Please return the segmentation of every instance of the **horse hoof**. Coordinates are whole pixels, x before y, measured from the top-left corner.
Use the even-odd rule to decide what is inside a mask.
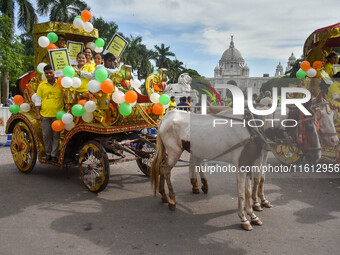
[[[200,192],[198,188],[193,188],[192,191],[193,194],[199,194]]]
[[[208,193],[208,188],[206,188],[202,187],[202,191],[206,194]]]
[[[251,220],[251,223],[255,225],[262,226],[263,224],[261,220],[257,217],[256,218]]]
[[[263,201],[261,203],[262,206],[268,208],[272,208],[273,207],[269,201],[267,200]]]
[[[174,211],[176,210],[176,204],[169,204],[171,203],[168,204],[169,210]]]
[[[244,230],[249,231],[253,230],[253,228],[249,222],[250,221],[245,221],[247,222],[241,223],[241,226]]]
[[[263,210],[260,204],[258,203],[254,204],[253,203],[253,207],[252,205],[254,211],[263,211]]]

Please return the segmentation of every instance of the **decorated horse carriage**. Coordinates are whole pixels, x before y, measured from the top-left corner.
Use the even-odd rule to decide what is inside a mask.
[[[70,166],[78,166],[83,183],[91,192],[99,192],[104,190],[109,180],[109,165],[121,161],[136,160],[138,166],[144,174],[148,175],[151,162],[154,155],[156,135],[145,131],[158,126],[158,121],[162,115],[163,107],[158,103],[152,103],[149,96],[158,98],[165,88],[166,76],[166,69],[160,69],[147,77],[145,87],[148,95],[143,95],[139,90],[132,87],[133,77],[131,67],[124,64],[119,72],[113,73],[109,78],[114,87],[112,91],[106,93],[101,90],[80,94],[72,87],[67,88],[63,87],[65,109],[65,113],[71,115],[73,122],[60,131],[59,158],[57,163],[45,160],[46,154],[43,141],[41,122],[35,118],[35,100],[34,95],[43,77],[37,72],[26,75],[18,83],[18,91],[24,98],[25,109],[12,115],[7,122],[6,133],[12,134],[11,151],[15,164],[21,172],[28,173],[32,171],[38,158],[40,163],[53,165],[57,167],[66,169]],[[38,42],[39,38],[53,32],[64,35],[67,40],[85,43],[92,42],[98,38],[98,33],[96,29],[90,32],[79,29],[68,23],[56,22],[49,22],[34,25],[34,36],[35,66],[42,62],[49,63],[48,52],[45,48],[39,47]],[[130,112],[122,112],[119,108],[124,102],[124,92],[133,91],[136,98],[134,104],[128,104]],[[93,109],[86,115],[81,116],[74,114],[73,107],[82,103],[91,102]],[[117,103],[112,96],[114,93],[122,95],[121,101]],[[125,157],[127,152],[130,157]]]

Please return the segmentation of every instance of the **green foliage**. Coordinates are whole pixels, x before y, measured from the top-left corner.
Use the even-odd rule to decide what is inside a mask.
[[[111,21],[112,22],[107,22],[101,17],[97,18],[93,17],[92,22],[91,22],[96,29],[97,27],[100,37],[100,38],[104,39],[105,43],[108,44],[112,37],[118,30],[118,26],[115,22]]]
[[[176,83],[180,74],[183,73],[184,68],[183,66],[183,62],[180,61],[176,59],[172,61],[170,59],[169,64],[168,74],[167,72],[169,79],[169,83],[174,84],[172,83]]]
[[[165,47],[164,43],[162,43],[161,46],[156,45],[154,46],[156,50],[155,53],[156,66],[159,68],[169,68],[170,62],[169,56],[173,56],[174,58],[175,54],[174,53],[170,51],[170,46]]]
[[[278,93],[280,96],[280,88],[284,87],[288,87],[291,85],[298,85],[300,82],[300,80],[296,78],[284,77],[280,77],[282,78],[273,78],[269,80],[265,83],[262,86],[260,90],[262,94],[263,92],[263,95],[266,90],[267,92],[267,90],[272,92],[272,89],[273,87],[278,88]]]

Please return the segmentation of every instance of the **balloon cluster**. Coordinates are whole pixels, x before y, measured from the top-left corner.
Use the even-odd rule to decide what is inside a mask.
[[[169,107],[170,103],[170,99],[169,95],[165,94],[160,95],[157,93],[152,93],[150,97],[150,101],[153,103],[154,103],[152,110],[153,113],[157,115],[159,115],[163,113],[164,109],[166,109]]]
[[[48,49],[46,50],[58,49],[58,48],[55,44],[58,40],[58,35],[56,33],[52,32],[51,32],[46,35],[48,36],[43,36],[39,37],[38,42],[39,46]]]
[[[97,53],[101,53],[102,52],[104,48],[105,42],[102,38],[97,38],[95,42],[89,42],[86,44],[86,48],[88,48],[92,50]]]
[[[76,89],[80,87],[81,86],[81,82],[80,78],[76,77],[74,77],[75,73],[75,71],[73,67],[71,66],[65,66],[62,71],[63,72],[63,76],[62,76],[57,79],[57,83],[60,87],[68,89],[68,88],[72,88],[71,87]]]
[[[24,99],[21,95],[17,95],[13,97],[14,104],[9,107],[9,111],[13,114],[15,114],[21,112],[25,112],[25,113],[30,111],[30,105],[28,103],[24,103]]]
[[[89,21],[91,18],[91,14],[89,11],[85,10],[83,10],[80,16],[76,16],[74,20],[73,19],[73,24],[76,28],[80,29],[83,28],[85,32],[89,32],[88,33],[92,32],[94,28],[93,27],[92,23],[89,22]]]
[[[318,72],[317,70],[321,69],[323,65],[321,61],[316,61],[314,62],[312,68],[309,61],[303,61],[300,66],[300,69],[297,71],[296,76],[297,78],[302,79],[306,77],[307,76],[310,78],[316,77]]]

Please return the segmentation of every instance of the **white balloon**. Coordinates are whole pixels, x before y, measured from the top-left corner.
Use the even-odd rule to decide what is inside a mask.
[[[89,22],[85,22],[83,25],[84,30],[89,33],[93,31],[93,25]]]
[[[163,109],[167,109],[170,105],[170,103],[166,104],[168,105],[162,105],[163,107]]]
[[[43,71],[44,67],[48,64],[44,63],[39,63],[37,67],[37,68],[40,73],[44,73],[44,69]]]
[[[23,112],[29,112],[30,110],[30,105],[27,103],[22,103],[20,106],[20,110]]]
[[[72,87],[75,88],[79,88],[81,85],[81,79],[77,77],[73,77],[72,80]]]
[[[40,38],[39,36],[38,42],[39,46],[45,48],[50,44],[50,43],[49,39],[45,36],[41,36]]]
[[[101,82],[100,84],[97,80],[91,80],[88,84],[88,90],[93,93],[98,93],[96,92],[100,91],[101,87],[100,89]]]
[[[136,89],[140,88],[141,84],[141,82],[137,79],[133,80],[131,80],[131,86]]]
[[[159,101],[159,97],[161,96],[157,93],[153,93],[152,95],[151,93],[150,99],[152,103],[158,103]]]
[[[33,103],[35,104],[36,97],[37,97],[36,93],[34,93],[31,98]]]
[[[71,123],[67,124],[65,124],[64,128],[68,131],[72,129],[75,125],[76,124],[72,121]]]
[[[314,68],[310,68],[306,73],[308,77],[312,78],[316,76],[317,72]]]
[[[137,99],[134,103],[130,103],[131,107],[134,107],[136,105],[137,101]]]
[[[73,115],[69,113],[65,113],[62,117],[62,122],[66,125],[73,123]]]
[[[89,42],[86,44],[86,48],[90,48],[92,50],[96,49],[94,48],[96,47],[94,42]]]
[[[82,116],[83,121],[87,122],[91,122],[93,119],[93,113],[89,112],[85,112]]]
[[[73,85],[73,81],[72,78],[68,77],[63,77],[61,81],[62,86],[65,88],[69,88]]]
[[[120,104],[124,102],[125,100],[125,94],[121,91],[117,91],[112,94],[112,99],[115,103]]]
[[[103,51],[103,47],[95,47],[94,51],[97,53],[101,53]]]
[[[76,18],[75,20],[74,18],[73,24],[75,27],[79,29],[83,27],[84,23],[81,18]]]
[[[47,79],[44,73],[42,75],[42,80],[45,81]]]
[[[84,106],[86,111],[86,112],[90,112],[91,113],[95,111],[97,106],[95,102],[93,101],[87,101]]]

